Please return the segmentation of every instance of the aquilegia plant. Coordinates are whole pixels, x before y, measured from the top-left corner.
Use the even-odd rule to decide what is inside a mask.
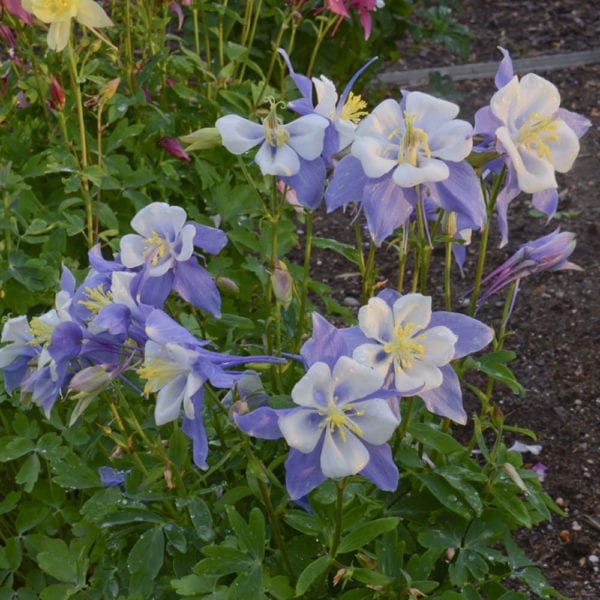
[[[0,85],[2,222],[0,246],[1,394],[0,596],[22,598],[306,598],[385,599],[526,598],[513,581],[539,597],[560,597],[512,539],[514,531],[549,519],[560,510],[544,492],[540,478],[504,440],[506,428],[533,438],[534,432],[506,423],[494,394],[524,392],[510,368],[510,315],[529,274],[573,268],[574,235],[557,229],[534,241],[521,240],[511,258],[491,268],[486,265],[489,234],[497,225],[503,243],[508,243],[508,204],[522,190],[550,218],[557,209],[557,176],[573,166],[588,120],[561,107],[559,89],[536,74],[515,75],[506,50],[496,80],[498,90],[472,124],[460,118],[458,105],[416,89],[380,98],[366,86],[378,68],[373,47],[397,25],[390,6],[374,1],[205,2],[187,1],[169,3],[17,0],[2,3],[0,37],[8,48]],[[345,74],[350,56],[328,56],[332,34],[364,57]],[[348,280],[348,300],[338,304],[327,281]],[[334,219],[344,238],[315,235]],[[501,315],[483,304],[493,295],[505,303]],[[478,254],[468,261],[470,239],[480,240]],[[310,276],[318,265],[327,267],[327,280]],[[455,260],[462,276],[459,302],[454,273]]]

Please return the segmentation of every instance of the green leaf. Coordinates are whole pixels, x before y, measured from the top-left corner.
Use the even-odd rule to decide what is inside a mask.
[[[17,537],[7,538],[4,547],[0,547],[0,569],[6,569],[13,572],[17,570],[21,564],[23,556],[21,545],[21,540]]]
[[[194,574],[190,574],[178,579],[170,581],[172,588],[181,596],[193,596],[201,594],[210,593],[214,588],[218,577],[200,576]]]
[[[194,528],[200,539],[206,542],[210,541],[213,538],[214,534],[212,522],[212,516],[207,504],[199,498],[193,498],[188,505],[188,509]]]
[[[421,423],[414,421],[409,426],[409,431],[418,441],[444,455],[450,454],[454,452],[465,452],[464,447],[448,433],[443,432],[435,425],[431,423]]]
[[[76,593],[77,589],[72,586],[72,584],[63,583],[59,584],[55,584],[47,586],[39,595],[40,600],[64,600],[70,597]]]
[[[466,481],[464,477],[459,477],[441,468],[436,470],[436,473],[442,476],[467,503],[472,508],[476,515],[480,515],[483,509],[483,503],[477,490],[470,484]]]
[[[505,384],[514,392],[523,395],[525,391],[522,385],[519,384],[511,370],[506,365],[506,363],[512,361],[516,356],[514,352],[506,351],[496,351],[476,359],[472,357],[467,357],[464,364],[465,368],[472,368],[484,373],[493,379]]]
[[[304,511],[300,511],[291,509],[284,516],[285,521],[289,526],[306,535],[314,537],[318,537],[322,532],[321,526],[318,518],[311,514]]]
[[[456,491],[440,476],[436,474],[424,475],[417,474],[418,479],[423,483],[435,497],[438,502],[452,511],[466,519],[470,519],[472,516],[465,502],[458,496]]]
[[[74,489],[84,489],[98,487],[102,484],[99,475],[84,463],[77,455],[71,453],[65,456],[65,460],[58,461],[51,463],[51,468],[55,475],[53,481],[62,487]]]
[[[8,494],[3,499],[0,503],[0,515],[10,512],[17,506],[21,497],[21,492],[17,491],[13,491]]]
[[[250,570],[237,576],[229,587],[228,600],[261,600],[266,598],[262,590],[262,575],[263,573],[261,564],[255,564]]]
[[[36,453],[32,453],[22,465],[17,474],[15,479],[17,484],[22,485],[27,494],[31,492],[38,478],[40,470],[40,461]]]
[[[128,570],[131,575],[130,587],[130,591],[133,595],[137,594],[146,595],[147,591],[152,588],[152,582],[158,574],[163,564],[164,558],[164,538],[163,533],[160,527],[153,527],[143,533],[131,549],[127,559],[127,566]]]
[[[352,568],[352,578],[357,581],[366,585],[377,586],[384,586],[390,584],[393,580],[393,579],[375,570],[364,568]]]
[[[495,501],[496,505],[508,512],[520,525],[531,528],[532,524],[531,518],[524,503],[517,497],[517,490],[516,486],[510,486],[498,484],[492,488],[492,495]]]
[[[311,586],[318,582],[322,578],[326,575],[330,565],[330,559],[328,555],[324,555],[314,560],[303,570],[298,579],[296,586],[296,595],[300,596],[307,592]]]
[[[359,264],[358,252],[354,246],[340,242],[336,240],[328,238],[314,237],[312,241],[314,248],[333,251],[342,256],[355,265]]]
[[[66,543],[62,540],[49,538],[44,540],[41,551],[37,554],[37,562],[39,566],[44,572],[58,580],[65,583],[76,583],[77,578],[76,563],[76,558],[70,551]]]
[[[100,520],[99,525],[101,527],[109,527],[131,523],[143,523],[160,524],[164,523],[164,519],[156,513],[144,508],[130,507],[125,507],[117,510],[106,515]]]
[[[35,444],[32,440],[20,437],[5,437],[0,439],[0,462],[6,462],[20,457],[35,449]]]
[[[396,528],[399,522],[398,517],[387,517],[368,522],[361,525],[352,531],[346,536],[342,538],[338,548],[338,554],[342,554],[361,549],[374,539],[380,535]]]
[[[248,557],[246,553],[234,548],[223,546],[207,546],[202,549],[207,558],[202,560],[194,566],[193,571],[196,575],[213,574],[224,575],[232,573],[238,573],[246,571],[253,563]]]

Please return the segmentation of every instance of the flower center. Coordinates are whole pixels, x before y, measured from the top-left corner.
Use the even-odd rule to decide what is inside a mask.
[[[430,159],[431,153],[428,143],[428,136],[424,130],[414,126],[414,122],[419,116],[415,114],[409,115],[405,110],[404,114],[406,130],[401,141],[397,159],[399,164],[407,163],[413,166],[417,167],[417,158],[421,152]]]
[[[319,426],[323,428],[327,427],[332,434],[338,429],[341,441],[345,442],[347,437],[346,430],[350,431],[361,438],[363,433],[359,425],[352,420],[352,417],[363,416],[365,411],[356,409],[353,404],[348,404],[340,407],[336,403],[337,398],[328,400],[327,407],[318,409],[318,414],[324,417]]]
[[[110,290],[104,290],[102,283],[93,288],[89,286],[84,289],[87,300],[79,300],[78,304],[82,305],[93,314],[98,314],[102,308],[111,304],[112,302],[112,294]]]
[[[384,345],[384,351],[389,354],[392,354],[398,365],[403,369],[411,368],[415,360],[422,360],[425,352],[424,346],[417,341],[423,338],[423,334],[413,337],[414,332],[418,329],[414,323],[406,323],[405,325],[399,324],[395,326],[392,340]]]
[[[36,9],[43,11],[44,15],[51,16],[53,20],[59,21],[67,17],[73,16],[75,7],[78,3],[78,0],[39,0],[33,3],[33,9],[36,13]]]
[[[43,321],[38,316],[31,319],[29,324],[30,330],[33,337],[28,343],[32,346],[39,345],[43,345],[49,342],[55,327]]]
[[[150,262],[152,266],[156,266],[160,260],[169,253],[170,247],[167,241],[163,238],[161,238],[157,232],[153,230],[151,236],[146,239],[147,248],[144,253],[144,260],[151,256],[151,260]]]
[[[265,138],[268,144],[273,148],[278,148],[285,144],[290,137],[289,133],[285,128],[281,119],[276,114],[275,110],[271,110],[263,122],[263,129]]]
[[[367,104],[360,95],[356,95],[351,92],[343,106],[340,116],[341,119],[354,123],[358,123],[360,119],[368,114],[367,108]]]
[[[558,124],[557,120],[553,116],[543,117],[539,113],[533,112],[527,119],[519,129],[516,141],[528,151],[535,149],[539,157],[551,162],[551,154],[548,142],[558,142],[559,138],[556,132]]]
[[[143,363],[136,371],[139,377],[146,380],[143,392],[146,396],[153,392],[157,391],[176,377],[187,372],[187,370],[183,368],[175,362],[159,358],[151,358]]]

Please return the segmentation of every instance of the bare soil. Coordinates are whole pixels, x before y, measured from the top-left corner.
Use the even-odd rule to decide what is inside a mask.
[[[523,398],[498,385],[497,400],[509,424],[534,430],[542,450],[540,456],[525,455],[525,461],[542,462],[547,468],[544,488],[567,515],[518,534],[519,545],[539,564],[548,580],[564,595],[574,600],[600,599],[600,237],[598,228],[600,213],[600,64],[541,73],[560,89],[563,107],[584,114],[592,120],[592,126],[582,141],[581,153],[573,169],[559,178],[559,217],[548,224],[530,213],[529,198],[524,196],[514,201],[510,209],[510,242],[504,249],[495,249],[488,263],[491,269],[514,253],[518,246],[553,231],[557,227],[577,234],[577,246],[571,259],[585,270],[542,273],[523,282],[510,323],[512,334],[505,345],[519,356],[511,366],[527,393]],[[600,47],[600,10],[594,1],[552,0],[546,2],[465,0],[457,17],[474,35],[469,62],[495,61],[501,58],[496,46],[506,47],[515,58],[588,50]],[[311,275],[330,284],[338,301],[351,306],[359,303],[358,279],[347,262],[330,252],[323,252]],[[492,80],[436,83],[442,90],[419,88],[438,95],[449,95],[462,106],[462,117],[471,120],[476,109],[488,103],[495,89]],[[402,58],[393,68],[413,69],[462,63],[443,47],[414,48],[405,40],[399,43]],[[316,235],[353,241],[349,216],[336,212],[331,215],[319,214],[315,220]],[[395,286],[396,252],[384,246],[378,253],[378,263],[383,264],[379,279]],[[475,239],[466,263],[464,284],[457,282],[456,309],[460,308],[459,298],[472,281],[477,244]],[[480,317],[497,325],[504,299],[492,300]]]

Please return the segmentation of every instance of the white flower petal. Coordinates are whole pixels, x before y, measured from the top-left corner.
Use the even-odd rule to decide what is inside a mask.
[[[398,391],[407,393],[413,391],[416,393],[422,392],[439,387],[442,383],[443,379],[443,373],[435,366],[423,361],[415,361],[411,367],[403,370],[397,369],[395,373],[395,386]]]
[[[323,429],[319,425],[322,419],[315,410],[308,409],[299,409],[278,418],[278,424],[281,431],[289,446],[305,453],[311,452],[316,446],[323,433]]]
[[[382,343],[386,343],[392,340],[394,333],[394,318],[391,307],[381,298],[374,297],[369,299],[368,304],[359,308],[358,318],[359,326],[362,332],[368,337],[376,340]]]
[[[326,430],[323,448],[320,459],[321,470],[326,477],[334,479],[339,479],[359,472],[366,467],[370,459],[368,451],[361,441],[349,431],[346,431],[345,441],[342,441],[338,432],[332,435],[329,430]]]
[[[98,3],[92,0],[79,0],[77,8],[76,20],[83,25],[94,28],[112,26],[113,23],[104,10]]]
[[[389,369],[393,359],[393,355],[385,352],[381,344],[361,344],[353,350],[352,358],[359,363],[375,370],[380,376],[385,377],[389,371]]]
[[[160,389],[157,395],[155,410],[154,414],[156,426],[159,426],[172,421],[178,417],[183,401],[186,382],[186,376],[178,376]]]
[[[51,23],[47,35],[47,43],[49,48],[57,52],[62,51],[67,45],[71,32],[71,19],[66,19],[68,20]]]
[[[186,261],[190,259],[194,252],[194,245],[193,241],[196,234],[196,230],[193,224],[189,223],[183,227],[179,236],[177,247],[173,248],[173,252],[174,256],[177,261]]]
[[[552,115],[560,108],[560,94],[556,86],[549,81],[533,73],[529,73],[522,77],[519,83],[519,99],[517,112],[518,116],[521,120],[525,120],[529,118],[532,113],[536,113],[544,117]],[[516,123],[519,126],[523,123]]]
[[[120,258],[123,265],[128,268],[134,268],[144,264],[145,260],[144,256],[147,246],[145,239],[137,234],[127,234],[122,237],[120,244]]]
[[[492,112],[500,121],[514,130],[516,130],[515,120],[518,116],[519,98],[519,90],[520,90],[518,77],[514,76],[512,80],[493,95],[490,102],[490,108]]]
[[[393,145],[384,139],[379,138],[362,136],[360,137],[356,136],[351,148],[351,153],[359,160],[366,175],[370,178],[378,178],[389,172],[397,166],[397,145],[395,153],[391,152]]]
[[[142,208],[131,220],[131,225],[134,230],[145,237],[150,237],[157,233],[163,234],[168,241],[173,241],[185,224],[187,219],[187,213],[182,207],[176,206],[172,206],[164,202],[154,202]]]
[[[404,118],[400,104],[396,101],[392,99],[387,99],[374,108],[370,115],[366,116],[360,123],[356,131],[357,137],[367,136],[368,137],[382,137],[387,140],[389,133],[396,132],[401,135],[405,132]]]
[[[396,300],[392,308],[395,325],[411,323],[415,325],[417,329],[423,329],[428,325],[431,319],[431,297],[416,293],[410,293],[402,296]]]
[[[448,328],[444,326],[437,326],[426,330],[423,334],[418,336],[418,342],[424,347],[424,360],[428,363],[439,367],[448,364],[454,356],[455,350],[455,345],[458,339],[456,335]]]
[[[297,174],[300,169],[300,161],[298,155],[289,145],[285,144],[276,148],[271,147],[267,142],[264,142],[259,149],[254,159],[256,163],[260,168],[263,175],[290,176]]]
[[[354,405],[357,411],[363,411],[363,416],[352,418],[353,422],[359,427],[361,432],[360,436],[367,442],[374,445],[380,445],[386,443],[390,438],[400,422],[399,418],[395,415],[387,401],[382,399],[372,399],[362,402],[358,402]]]
[[[314,107],[315,113],[331,119],[336,110],[336,104],[338,99],[338,95],[334,83],[322,74],[320,78],[312,78],[313,86],[314,84],[317,100],[317,105]]]
[[[426,158],[422,156],[418,158],[418,165],[414,166],[408,163],[402,163],[398,165],[393,174],[393,180],[399,187],[408,188],[424,183],[431,183],[446,180],[449,176],[449,168],[443,161],[433,158]]]
[[[263,126],[243,118],[237,115],[227,115],[216,120],[215,126],[221,136],[223,144],[228,151],[237,155],[242,154],[252,148],[261,143],[264,139],[264,133]]]
[[[438,128],[433,129],[429,135],[429,147],[433,156],[440,159],[458,162],[464,159],[470,154],[473,144],[473,129],[470,123],[462,120],[454,120],[441,124]]]
[[[570,170],[580,150],[580,144],[576,134],[563,120],[557,120],[556,134],[558,138],[558,142],[548,142],[551,157],[551,161],[556,171],[563,173]]]
[[[317,362],[312,365],[304,376],[296,384],[292,390],[291,395],[293,401],[300,406],[311,407],[324,407],[332,397],[333,389],[333,384],[330,370],[328,364],[321,362]]]
[[[416,115],[418,118],[414,121],[415,126],[428,131],[447,121],[454,119],[459,114],[459,106],[453,103],[430,95],[422,92],[415,91],[407,94],[406,98],[405,111],[409,116]]]
[[[313,160],[320,156],[323,150],[325,131],[330,124],[329,120],[317,114],[312,114],[303,116],[284,126],[290,135],[287,144],[292,147],[296,153],[306,160]]]
[[[6,321],[3,327],[0,342],[13,342],[28,343],[32,338],[32,336],[26,314],[20,316],[11,318]]]
[[[333,395],[337,400],[337,405],[342,405],[365,397],[379,390],[383,386],[384,378],[381,374],[347,356],[343,356],[339,358],[334,367],[332,377],[334,388]]]

